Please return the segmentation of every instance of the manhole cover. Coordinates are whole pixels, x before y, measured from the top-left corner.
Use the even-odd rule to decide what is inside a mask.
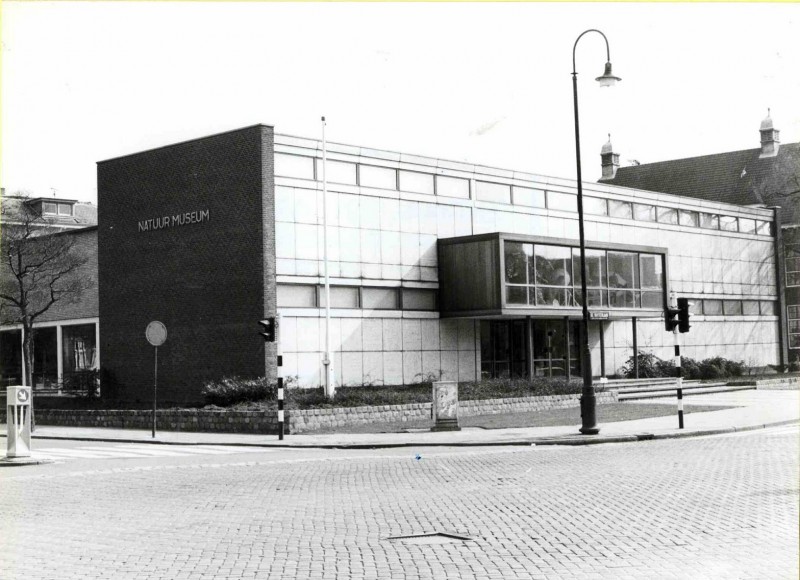
[[[419,545],[424,544],[430,545],[435,544],[441,544],[454,543],[466,541],[471,541],[471,538],[456,534],[440,532],[435,533],[419,534],[413,535],[389,537],[388,540],[397,541],[407,544],[415,544]]]

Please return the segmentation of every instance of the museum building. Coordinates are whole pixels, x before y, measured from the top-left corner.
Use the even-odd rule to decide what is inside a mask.
[[[402,385],[437,378],[467,381],[483,377],[580,375],[581,292],[576,181],[342,144],[327,143],[327,263],[330,280],[330,334],[336,385]],[[326,329],[324,281],[323,142],[273,133],[271,126],[259,125],[98,162],[98,220],[99,340],[104,396],[124,401],[147,401],[152,393],[154,349],[145,339],[145,327],[155,319],[165,324],[169,338],[158,350],[160,401],[199,401],[203,382],[227,376],[275,376],[276,346],[261,340],[259,321],[279,313],[284,375],[304,386],[322,385]],[[681,335],[684,355],[699,359],[719,355],[753,365],[776,364],[781,350],[773,211],[586,181],[584,196],[590,346],[594,376],[613,375],[637,349],[670,359],[674,336],[664,330],[663,312],[670,292],[690,298],[695,312],[690,333]]]

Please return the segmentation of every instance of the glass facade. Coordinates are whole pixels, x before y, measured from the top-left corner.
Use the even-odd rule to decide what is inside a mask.
[[[506,302],[508,306],[582,307],[580,260],[580,249],[574,247],[504,241]],[[592,249],[586,249],[586,259],[588,306],[594,307],[662,309],[664,286],[663,255]]]

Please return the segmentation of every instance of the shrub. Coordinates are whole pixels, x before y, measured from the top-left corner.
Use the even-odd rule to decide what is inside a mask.
[[[713,357],[702,361],[699,365],[699,374],[701,379],[715,379],[735,377],[741,376],[744,372],[744,363],[729,360],[722,357]]]
[[[268,381],[264,376],[257,379],[242,379],[238,377],[226,377],[220,380],[208,382],[203,387],[201,393],[206,403],[223,407],[245,402],[266,401],[276,399],[276,383]]]
[[[534,377],[533,379],[521,378],[510,378],[484,379],[479,381],[463,382],[459,384],[459,400],[482,400],[487,399],[572,394],[581,392],[582,384],[580,377],[569,381],[564,377],[551,378],[547,377]]]
[[[670,361],[665,361],[659,358],[652,353],[639,351],[637,356],[638,360],[638,374],[639,378],[653,378],[674,376],[675,372],[673,363]],[[632,355],[621,369],[621,373],[624,378],[636,378],[635,360]]]

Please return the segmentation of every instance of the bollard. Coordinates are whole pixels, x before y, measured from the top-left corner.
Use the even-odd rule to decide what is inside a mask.
[[[679,429],[684,429],[683,406],[683,397],[682,388],[678,388],[677,391],[678,413],[679,425]]]
[[[458,418],[458,383],[454,381],[441,381],[437,382],[433,382],[432,405],[432,413],[436,422],[430,431],[459,431]]]
[[[7,459],[31,457],[31,388],[23,386],[9,386],[7,390]]]

